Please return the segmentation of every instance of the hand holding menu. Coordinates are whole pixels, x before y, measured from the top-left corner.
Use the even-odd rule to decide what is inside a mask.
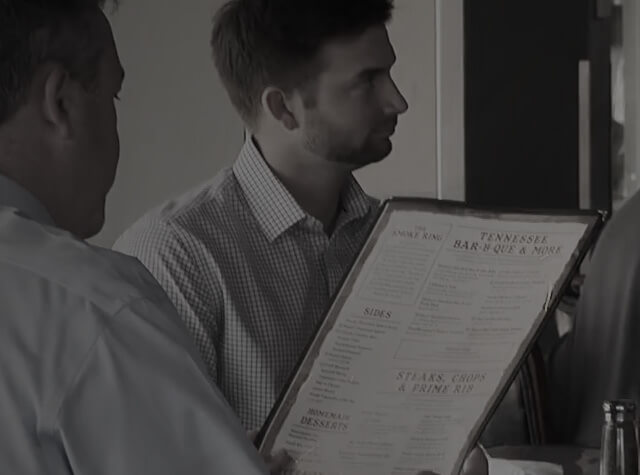
[[[295,460],[295,467],[286,473],[329,475],[413,475],[425,469],[444,475],[458,473],[466,455],[519,368],[547,316],[551,314],[563,290],[600,229],[604,215],[588,212],[549,214],[476,210],[460,204],[433,200],[397,198],[386,202],[368,239],[342,285],[288,387],[261,433],[261,451],[267,454],[284,447]]]

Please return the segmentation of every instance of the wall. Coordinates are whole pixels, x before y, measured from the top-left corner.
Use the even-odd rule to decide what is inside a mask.
[[[242,142],[243,129],[215,73],[208,45],[212,14],[225,0],[191,0],[179,5],[169,0],[138,0],[124,2],[111,19],[126,77],[118,112],[121,141],[121,160],[115,185],[108,198],[106,227],[92,242],[109,247],[121,232],[148,209],[206,179],[234,160]],[[398,59],[392,73],[410,104],[409,111],[401,117],[393,139],[394,151],[386,160],[360,171],[358,176],[368,193],[382,197],[393,194],[417,194],[462,200],[464,191],[462,114],[462,0],[396,0],[394,18],[389,29]]]
[[[118,107],[121,144],[121,157],[115,185],[108,198],[105,228],[92,242],[109,247],[123,230],[147,210],[176,194],[202,181],[233,161],[242,142],[242,127],[215,72],[210,53],[209,40],[213,12],[222,4],[224,0],[191,0],[181,3],[170,0],[137,0],[121,2],[121,6],[111,17],[114,34],[126,75],[125,82]]]

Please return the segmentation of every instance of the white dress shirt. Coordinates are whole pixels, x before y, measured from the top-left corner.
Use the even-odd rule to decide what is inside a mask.
[[[266,469],[220,392],[212,386],[190,337],[165,294],[138,260],[108,250],[94,247],[55,227],[43,206],[25,190],[0,175],[0,473],[16,475],[60,474],[101,475],[241,475],[266,474]]]

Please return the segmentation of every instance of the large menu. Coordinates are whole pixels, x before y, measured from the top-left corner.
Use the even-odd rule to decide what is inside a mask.
[[[343,282],[289,384],[260,435],[260,450],[266,454],[284,447],[295,460],[288,474],[341,475],[414,475],[425,470],[443,475],[458,473],[467,454],[525,358],[547,317],[551,314],[570,278],[596,237],[604,219],[603,213],[577,211],[573,213],[501,212],[472,208],[456,203],[425,199],[394,198],[386,201],[368,239]]]

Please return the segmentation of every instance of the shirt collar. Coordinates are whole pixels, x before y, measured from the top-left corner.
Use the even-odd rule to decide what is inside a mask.
[[[364,192],[359,184],[353,176],[351,175],[343,190],[341,197],[342,216],[345,222],[364,217],[370,212],[371,208],[377,206],[377,200],[370,197]]]
[[[254,142],[253,138],[249,136],[246,141],[233,167],[233,172],[243,191],[254,216],[270,241],[274,240],[292,226],[308,216],[268,166]],[[336,229],[350,221],[365,216],[373,206],[373,200],[366,195],[355,179],[351,176],[342,193],[340,206],[342,211],[338,217]]]
[[[46,209],[35,196],[24,188],[8,178],[0,174],[0,206],[7,207],[16,208],[28,217],[42,224],[55,226],[54,221]]]
[[[294,224],[306,217],[305,213],[290,193],[273,173],[263,158],[252,139],[249,135],[233,167],[233,172],[243,191],[253,214],[270,241],[272,241]]]

